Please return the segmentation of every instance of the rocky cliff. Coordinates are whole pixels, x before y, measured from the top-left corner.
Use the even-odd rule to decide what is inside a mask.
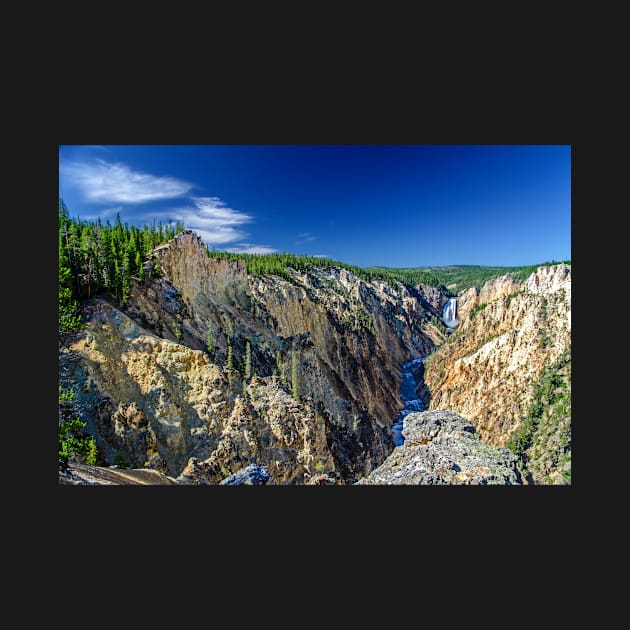
[[[75,461],[59,479],[62,484],[309,484],[472,483],[571,483],[570,393],[571,269],[568,265],[543,266],[522,283],[507,275],[458,295],[458,327],[449,336],[440,316],[448,297],[431,287],[363,280],[344,267],[321,266],[301,272],[288,268],[280,275],[248,273],[245,260],[209,255],[198,236],[187,231],[157,247],[145,262],[143,279],[134,277],[126,306],[100,296],[82,304],[86,329],[62,337],[59,358],[60,389],[72,392],[72,402],[66,402],[62,418],[81,418],[89,435],[95,437],[101,469]],[[427,412],[405,418],[405,445],[394,449],[391,429],[403,404],[400,392],[403,363],[430,354],[415,374]]]
[[[243,261],[209,257],[199,237],[189,231],[158,247],[145,265],[145,280],[135,279],[125,311],[100,298],[85,306],[87,328],[64,342],[60,355],[60,385],[75,390],[77,411],[95,437],[104,464],[110,464],[122,453],[133,467],[153,469],[176,479],[185,472],[199,483],[220,483],[227,476],[252,463],[265,465],[273,483],[307,483],[316,475],[342,483],[355,481],[381,463],[394,448],[390,428],[402,403],[399,392],[402,362],[431,352],[445,337],[421,291],[364,281],[344,268],[323,268],[304,273],[289,271],[289,278],[248,274]]]
[[[571,266],[564,264],[541,267],[525,281],[516,284],[510,275],[488,281],[480,290],[470,289],[458,297],[458,311],[462,323],[442,346],[425,361],[425,387],[423,397],[430,410],[454,410],[474,423],[482,440],[490,444],[505,446],[513,432],[522,424],[535,400],[538,385],[545,370],[556,363],[564,356],[570,356],[571,340]]]
[[[454,412],[444,411],[430,411],[410,414],[404,420],[403,434],[405,441],[403,445],[397,447],[389,457],[366,477],[358,481],[356,485],[513,485],[522,483],[521,475],[518,468],[516,455],[508,449],[487,445],[480,440],[473,424]]]

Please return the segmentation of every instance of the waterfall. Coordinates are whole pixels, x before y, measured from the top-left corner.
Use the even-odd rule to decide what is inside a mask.
[[[457,298],[450,298],[445,305],[443,311],[443,320],[447,327],[452,328],[456,327],[460,323],[457,319]]]

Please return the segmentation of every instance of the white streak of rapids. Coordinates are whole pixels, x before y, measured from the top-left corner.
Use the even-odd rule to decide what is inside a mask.
[[[395,422],[391,428],[395,446],[401,446],[404,442],[404,438],[402,435],[402,431],[404,424],[404,418],[410,413],[424,410],[424,406],[421,400],[417,398],[416,390],[418,385],[413,373],[416,368],[424,361],[425,357],[421,357],[403,364],[403,377],[400,389],[401,396],[404,402],[404,407],[398,414]]]

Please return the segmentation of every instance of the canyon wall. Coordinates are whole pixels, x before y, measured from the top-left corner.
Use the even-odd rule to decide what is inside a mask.
[[[60,385],[77,389],[77,410],[94,436],[106,465],[122,453],[134,467],[148,467],[173,477],[195,470],[194,478],[216,483],[248,463],[265,464],[273,483],[305,483],[316,474],[326,474],[340,483],[353,482],[381,463],[393,449],[391,426],[402,404],[399,391],[403,362],[430,353],[445,337],[422,293],[399,286],[395,289],[380,281],[366,282],[343,268],[317,268],[303,274],[289,269],[289,277],[248,274],[244,261],[209,257],[199,237],[190,231],[156,248],[145,266],[145,280],[136,279],[124,311],[100,298],[85,306],[87,326],[60,352]]]
[[[430,410],[453,410],[474,423],[482,440],[492,445],[505,446],[512,432],[517,429],[534,400],[537,385],[545,369],[571,352],[571,265],[559,264],[541,267],[525,281],[517,283],[509,275],[490,280],[479,290],[471,288],[458,297],[458,314],[461,324],[440,348],[425,361],[425,385],[423,397]]]

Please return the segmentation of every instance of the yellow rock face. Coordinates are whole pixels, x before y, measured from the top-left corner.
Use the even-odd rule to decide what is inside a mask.
[[[482,440],[495,445],[504,446],[508,437],[533,399],[533,386],[545,367],[553,363],[571,346],[571,266],[561,264],[541,268],[518,286],[509,277],[490,280],[478,293],[473,289],[467,291],[458,302],[458,312],[463,321],[455,334],[426,361],[425,381],[431,394],[430,409],[453,410],[477,424],[477,430]]]

